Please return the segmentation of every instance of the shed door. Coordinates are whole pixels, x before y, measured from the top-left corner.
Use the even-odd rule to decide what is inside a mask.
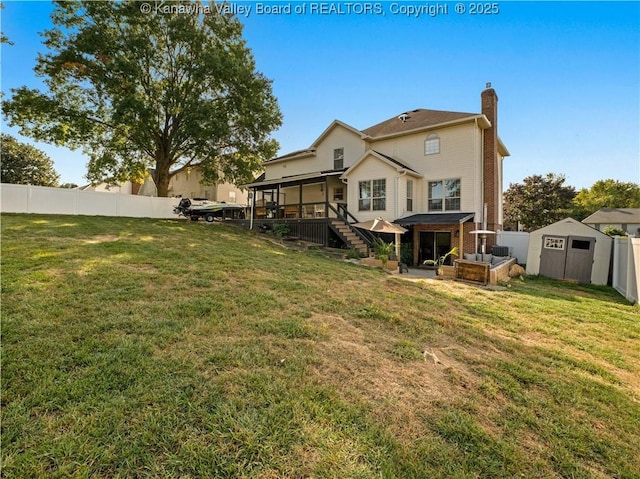
[[[566,258],[567,254],[567,237],[561,236],[557,236],[543,235],[542,240],[542,246],[540,260],[539,274],[546,277],[554,279],[564,279]]]
[[[595,238],[591,237],[583,237],[569,236],[568,240],[565,270],[564,275],[565,279],[577,280],[581,283],[591,283],[591,276],[593,265],[593,261],[595,242]]]

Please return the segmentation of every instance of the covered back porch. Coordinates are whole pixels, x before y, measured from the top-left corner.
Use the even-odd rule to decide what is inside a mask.
[[[339,177],[343,172],[342,170],[331,170],[331,171],[266,180],[257,181],[246,186],[250,189],[252,193],[250,217],[255,220],[302,219],[336,218],[347,217],[346,206],[346,187]]]
[[[253,183],[243,186],[250,189],[250,207],[247,219],[235,222],[248,229],[272,229],[274,224],[287,224],[291,235],[306,241],[310,241],[327,246],[354,248],[362,252],[367,252],[373,237],[366,232],[352,226],[359,221],[347,210],[346,184],[339,178],[346,170],[331,170],[315,173],[270,179],[260,178]]]

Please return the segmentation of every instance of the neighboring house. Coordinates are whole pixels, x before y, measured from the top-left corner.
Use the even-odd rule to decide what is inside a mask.
[[[232,203],[244,205],[248,205],[248,195],[246,189],[242,189],[230,183],[220,183],[216,185],[205,185],[201,184],[202,176],[201,170],[197,166],[177,173],[171,178],[169,188],[169,196],[175,197],[204,198],[213,201]]]
[[[120,184],[103,182],[98,184],[79,187],[77,189],[85,191],[91,191],[112,193],[129,194],[141,196],[157,197],[157,188],[153,176],[153,170],[151,170],[148,175],[142,183],[133,183],[130,181],[126,181]]]
[[[604,208],[597,211],[581,222],[601,231],[608,227],[613,227],[625,231],[631,235],[640,236],[640,208]]]
[[[498,136],[498,96],[488,83],[487,89],[481,93],[481,113],[467,113],[419,109],[405,112],[363,130],[359,130],[338,120],[333,121],[308,148],[281,156],[264,163],[265,173],[253,183],[246,186],[254,192],[253,223],[287,222],[298,237],[326,244],[341,244],[363,250],[362,234],[351,224],[381,217],[407,227],[410,231],[402,239],[413,244],[413,263],[417,264],[445,253],[454,245],[466,252],[474,252],[478,246],[476,235],[468,233],[477,229],[502,230],[502,161],[509,153]],[[488,235],[489,247],[494,235]]]
[[[216,185],[201,185],[202,173],[198,167],[194,167],[187,170],[176,173],[170,180],[168,196],[173,197],[204,198],[208,200],[246,205],[248,204],[248,197],[247,190],[239,188],[229,183],[220,183]],[[144,196],[157,196],[157,188],[154,180],[155,170],[150,169],[143,183],[134,183],[127,181],[121,184],[109,183],[104,182],[99,184],[79,187],[80,190],[116,193]]]

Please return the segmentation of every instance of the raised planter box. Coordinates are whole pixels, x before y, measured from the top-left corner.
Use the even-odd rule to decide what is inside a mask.
[[[456,279],[467,281],[476,282],[486,285],[489,281],[490,277],[490,264],[488,263],[477,262],[465,260],[455,260],[454,263],[456,266]]]
[[[444,265],[438,268],[438,275],[440,278],[447,279],[455,279],[456,277],[456,266]]]
[[[390,260],[387,261],[386,266],[383,267],[382,261],[376,258],[363,258],[360,260],[361,264],[374,267],[378,267],[393,271],[398,269],[398,261],[394,261]]]

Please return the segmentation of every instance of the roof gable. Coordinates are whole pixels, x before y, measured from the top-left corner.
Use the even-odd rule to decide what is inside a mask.
[[[338,127],[341,127],[347,130],[362,139],[364,138],[363,132],[339,120],[334,120],[321,134],[312,144],[310,148],[314,149],[328,136],[331,131]]]
[[[351,167],[347,169],[341,177],[344,178],[348,177],[356,168],[370,158],[374,158],[375,160],[380,161],[395,169],[398,172],[405,172],[408,174],[417,178],[421,178],[424,176],[408,166],[393,158],[373,150],[367,150]]]

